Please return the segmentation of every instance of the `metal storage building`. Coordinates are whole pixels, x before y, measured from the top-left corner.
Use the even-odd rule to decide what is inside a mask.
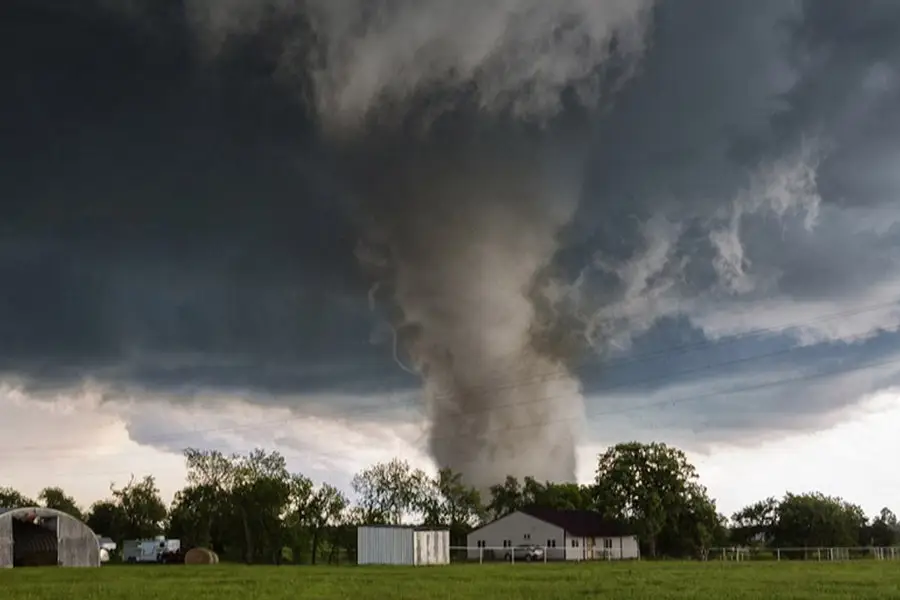
[[[37,566],[100,567],[100,545],[94,532],[86,525],[77,519],[65,513],[52,509],[41,507],[27,507],[29,508],[0,509],[0,567]]]
[[[445,565],[450,563],[450,543],[449,530],[445,530],[404,526],[382,526],[375,525],[358,527],[358,565]]]

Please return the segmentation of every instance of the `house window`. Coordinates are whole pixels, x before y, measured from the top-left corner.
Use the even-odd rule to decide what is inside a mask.
[[[485,548],[486,546],[486,542],[483,540],[478,540],[477,543],[477,547],[480,548]]]
[[[526,540],[530,540],[531,538],[531,534],[529,533],[527,533],[523,535],[525,541]]]
[[[579,546],[579,540],[575,539],[572,539],[571,542],[571,547],[576,548],[580,547]]]
[[[548,539],[547,542],[546,546],[550,548],[555,548],[556,546],[556,540],[554,539]]]
[[[613,549],[613,540],[611,539],[604,539],[603,541],[603,545],[604,549],[609,550]]]
[[[512,545],[511,540],[503,540],[503,546],[504,548],[511,547]]]

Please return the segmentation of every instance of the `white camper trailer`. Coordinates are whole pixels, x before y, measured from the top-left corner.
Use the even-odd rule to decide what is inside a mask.
[[[157,536],[156,538],[139,540],[127,540],[123,542],[123,561],[131,563],[166,562],[166,557],[169,555],[179,554],[181,547],[180,539],[167,539],[163,536]]]

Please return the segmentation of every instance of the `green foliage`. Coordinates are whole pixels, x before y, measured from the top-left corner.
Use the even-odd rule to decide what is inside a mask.
[[[886,507],[870,523],[861,507],[839,498],[817,493],[789,494],[779,501],[771,497],[748,506],[733,515],[732,543],[744,546],[767,546],[783,548],[847,547],[862,546],[872,546],[883,547],[895,545],[899,540],[896,517]]]
[[[748,506],[733,514],[732,519],[734,526],[732,533],[732,539],[735,544],[743,546],[767,546],[771,544],[775,530],[775,526],[777,522],[778,502],[774,497],[769,497]]]
[[[139,481],[135,481],[133,476],[126,486],[118,489],[111,485],[110,487],[114,501],[120,510],[119,514],[121,533],[126,539],[135,539],[150,538],[161,533],[167,514],[167,509],[160,496],[159,490],[152,475],[148,475]]]
[[[774,544],[781,547],[844,547],[855,546],[866,543],[861,537],[866,528],[868,520],[863,511],[859,506],[848,503],[841,499],[816,493],[794,495],[789,493],[777,506],[774,530]]]
[[[593,503],[593,493],[590,486],[584,486],[574,483],[556,483],[546,482],[542,484],[537,482],[533,478],[527,477],[524,481],[524,503],[552,508],[560,510],[589,510]]]
[[[7,508],[16,508],[37,506],[37,502],[18,492],[18,491],[8,487],[0,487],[0,507]]]
[[[80,520],[84,520],[84,516],[83,512],[77,505],[76,501],[65,493],[60,487],[49,487],[43,489],[39,494],[38,499],[43,506],[63,512],[72,516]]]
[[[449,528],[452,545],[465,545],[466,535],[486,516],[479,492],[473,488],[465,485],[460,474],[448,469],[441,469],[435,479],[425,477],[421,480],[422,490],[417,495],[420,500],[418,508],[423,516],[423,524],[430,526],[445,526]]]
[[[708,498],[705,488],[699,485],[696,470],[681,450],[659,443],[643,444],[636,441],[613,446],[599,457],[594,489],[594,508],[608,518],[626,522],[636,531],[648,554],[652,557],[658,554],[675,555],[703,554],[721,535],[722,524],[713,501]]]
[[[167,510],[151,475],[118,488],[111,486],[111,497],[93,504],[85,514],[60,487],[46,487],[37,498],[44,505],[83,518],[94,531],[118,541],[151,537],[164,531],[170,537],[181,539],[183,547],[210,547],[224,560],[252,563],[337,563],[356,559],[356,525],[415,523],[449,528],[453,545],[465,545],[467,534],[477,526],[528,506],[598,511],[611,520],[627,523],[640,539],[643,556],[705,557],[711,547],[737,546],[802,547],[890,546],[900,541],[897,517],[885,507],[870,523],[859,507],[843,500],[815,493],[763,499],[733,514],[730,523],[718,511],[683,452],[663,444],[630,442],[613,446],[598,457],[595,479],[591,485],[543,482],[512,477],[492,487],[486,498],[467,484],[461,474],[443,468],[434,477],[398,459],[365,468],[353,477],[354,502],[329,483],[317,483],[301,473],[291,473],[282,454],[258,449],[246,455],[227,455],[213,450],[185,449],[187,481]],[[28,506],[37,504],[15,490],[0,487],[0,506]]]
[[[413,470],[407,461],[395,459],[385,463],[380,463],[366,469],[354,476],[351,485],[359,497],[360,517],[364,524],[401,524],[404,515],[422,506],[425,501],[423,494],[427,476],[420,470]]]
[[[900,528],[896,515],[888,508],[884,507],[872,522],[869,532],[871,545],[883,547],[897,545],[900,541]]]
[[[102,500],[94,503],[91,507],[86,518],[86,523],[92,530],[98,534],[107,536],[119,542],[127,538],[126,531],[126,516],[121,506],[112,500]]]
[[[508,476],[504,482],[491,488],[491,499],[486,508],[485,512],[491,520],[500,518],[508,514],[529,506],[538,506],[562,510],[587,510],[592,508],[594,492],[592,486],[584,486],[573,483],[555,483],[549,482],[541,483],[531,477],[526,477],[521,484],[516,477]]]

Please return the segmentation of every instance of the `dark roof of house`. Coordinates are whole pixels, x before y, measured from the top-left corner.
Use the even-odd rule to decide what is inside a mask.
[[[535,506],[523,508],[522,512],[543,521],[564,529],[567,533],[577,536],[590,537],[620,537],[633,535],[626,525],[604,519],[598,512],[583,510],[560,510]]]

